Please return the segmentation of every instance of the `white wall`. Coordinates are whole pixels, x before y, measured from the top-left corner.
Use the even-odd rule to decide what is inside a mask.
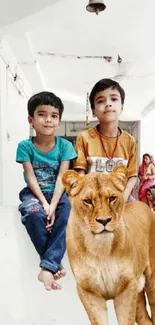
[[[22,167],[15,162],[15,158],[17,145],[19,141],[29,136],[29,128],[27,120],[27,110],[26,105],[28,100],[19,95],[17,90],[14,85],[12,77],[3,60],[0,56],[0,136],[1,140],[0,169],[0,196],[1,200],[0,205],[18,205],[19,202],[18,197],[18,193],[24,185],[22,174]],[[3,52],[6,62],[8,62],[11,69],[13,70],[17,64],[9,47],[7,43],[3,41]],[[22,77],[22,82],[26,84],[23,75]],[[4,55],[6,51],[7,55]]]
[[[143,117],[141,121],[140,140],[140,156],[142,161],[142,155],[145,153],[149,153],[153,155],[155,159],[155,141],[154,143],[155,135],[155,108],[149,112],[149,113]]]
[[[0,281],[0,324],[3,325],[83,325],[90,325],[89,321],[83,306],[78,297],[74,278],[68,263],[67,255],[63,260],[63,264],[67,272],[67,276],[61,279],[60,282],[63,288],[61,291],[57,291],[47,292],[42,284],[37,280],[37,276],[40,270],[39,267],[39,258],[23,226],[20,221],[20,216],[16,209],[11,207],[0,207],[0,268],[1,272]],[[109,316],[109,324],[116,325],[117,323],[113,307],[111,301],[108,302]]]

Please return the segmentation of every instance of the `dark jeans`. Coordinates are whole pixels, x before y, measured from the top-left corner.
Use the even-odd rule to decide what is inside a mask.
[[[22,202],[19,206],[19,210],[22,216],[22,222],[25,226],[28,233],[41,259],[40,266],[52,271],[52,273],[56,273],[59,268],[66,249],[66,228],[70,211],[70,204],[66,193],[63,194],[57,206],[56,211],[56,216],[54,224],[51,233],[46,230],[47,219],[44,213],[43,207],[39,201],[28,188],[24,188],[19,195],[20,199]],[[44,191],[43,193],[48,203],[51,203],[52,193],[50,192]]]

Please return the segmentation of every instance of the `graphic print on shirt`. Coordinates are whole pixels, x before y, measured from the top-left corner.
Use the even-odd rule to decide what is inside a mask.
[[[87,157],[88,167],[88,173],[93,172],[98,172],[107,174],[113,171],[114,167],[121,165],[123,165],[127,166],[128,162],[128,160],[126,160],[120,157],[116,157],[112,159],[110,159],[106,157]]]
[[[57,173],[59,165],[59,162],[55,161],[50,163],[34,162],[32,163],[34,172],[37,179],[39,185],[42,186],[54,185],[56,181]]]

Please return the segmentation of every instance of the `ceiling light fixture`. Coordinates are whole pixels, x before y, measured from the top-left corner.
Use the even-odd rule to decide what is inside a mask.
[[[104,11],[106,8],[106,6],[103,2],[103,0],[89,0],[89,2],[87,6],[86,5],[86,10],[90,12],[94,13],[94,12],[98,15],[100,11]]]

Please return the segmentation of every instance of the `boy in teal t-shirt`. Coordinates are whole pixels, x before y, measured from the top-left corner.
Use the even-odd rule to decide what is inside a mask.
[[[55,133],[59,126],[63,110],[63,105],[60,98],[50,92],[42,92],[31,97],[28,102],[28,118],[29,122],[35,130],[36,136],[20,142],[17,149],[16,160],[18,163],[22,163],[24,171],[24,178],[27,185],[20,193],[20,199],[22,202],[19,207],[22,217],[22,222],[25,226],[28,233],[41,259],[40,265],[41,269],[38,278],[44,285],[47,290],[56,289],[61,289],[61,286],[55,281],[67,274],[60,263],[64,255],[66,247],[65,232],[70,210],[70,204],[61,181],[62,174],[69,168],[70,161],[77,157],[74,149],[71,143],[65,139],[55,136]]]

